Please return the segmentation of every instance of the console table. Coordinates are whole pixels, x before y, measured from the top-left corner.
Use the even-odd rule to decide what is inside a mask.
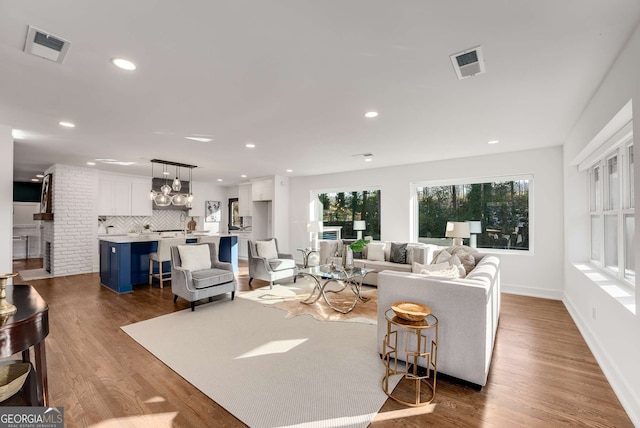
[[[17,312],[5,320],[0,327],[0,358],[8,357],[21,352],[23,362],[30,362],[30,349],[34,347],[35,372],[37,387],[37,402],[30,405],[48,406],[49,401],[48,392],[45,344],[45,338],[49,334],[48,311],[48,305],[31,285],[13,284],[6,287],[7,301],[14,304],[17,308]]]

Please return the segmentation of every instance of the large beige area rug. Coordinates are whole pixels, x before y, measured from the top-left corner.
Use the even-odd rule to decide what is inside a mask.
[[[376,287],[362,286],[361,295],[370,299],[366,301],[359,301],[351,312],[345,314],[335,311],[328,306],[322,297],[312,304],[305,304],[301,302],[308,298],[313,288],[313,281],[307,278],[301,277],[294,284],[274,285],[271,289],[267,286],[252,291],[237,293],[238,297],[246,299],[287,311],[286,318],[292,318],[301,315],[307,315],[321,321],[357,322],[371,324],[377,324],[377,291]],[[338,293],[327,293],[328,298],[337,308],[348,308],[353,302],[356,295],[348,288]],[[331,284],[329,288],[338,289],[337,285]]]
[[[197,306],[193,313],[189,309],[123,327],[124,331],[159,359],[208,396],[250,427],[367,427],[387,398],[380,386],[385,369],[377,351],[376,325],[360,323],[322,322],[306,315],[285,319],[285,312],[245,299],[237,298],[233,302],[227,299]]]

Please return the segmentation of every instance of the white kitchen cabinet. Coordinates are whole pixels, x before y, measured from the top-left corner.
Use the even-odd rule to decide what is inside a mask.
[[[238,237],[238,258],[243,259],[248,259],[248,242],[251,238],[251,232],[237,232],[233,234]]]
[[[99,194],[98,215],[131,215],[131,185],[130,183],[107,180],[101,180],[99,186]]]
[[[270,179],[263,179],[257,180],[252,182],[252,201],[272,201],[274,194],[274,183],[273,179],[269,178]]]
[[[252,216],[252,183],[239,184],[238,195],[238,206],[239,216],[244,217],[248,217]]]
[[[148,181],[131,177],[106,174],[101,174],[99,180],[98,211],[98,215],[105,216],[152,216],[152,207],[148,196],[151,186],[150,180]]]
[[[150,180],[147,182],[143,181],[131,183],[131,216],[145,216],[149,217],[152,216],[152,202],[149,197],[151,186]]]

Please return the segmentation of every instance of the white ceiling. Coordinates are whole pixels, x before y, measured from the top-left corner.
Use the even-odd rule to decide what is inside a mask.
[[[156,158],[196,165],[194,180],[223,179],[222,185],[271,174],[309,175],[561,145],[639,20],[639,0],[539,0],[533,1],[475,0],[233,0],[154,1],[148,0],[0,0],[0,122],[23,131],[26,137],[15,142],[14,178],[25,182],[54,163],[81,165],[98,157],[137,162],[133,167],[99,165],[95,168],[147,176],[151,170],[149,159]],[[73,42],[64,63],[60,64],[23,53],[28,24]],[[487,73],[458,81],[448,55],[479,45],[483,47]],[[124,57],[137,63],[138,71],[126,73],[110,64],[112,57]],[[211,134],[216,140],[205,144],[182,138],[190,134]],[[373,163],[351,155],[373,152]],[[76,123],[74,130],[58,126],[61,119]],[[362,117],[369,109],[381,113],[375,120]],[[244,148],[247,141],[257,144],[255,149]],[[496,138],[500,144],[487,145]]]

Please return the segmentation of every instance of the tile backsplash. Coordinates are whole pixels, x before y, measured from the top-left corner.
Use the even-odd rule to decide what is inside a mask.
[[[106,227],[112,226],[111,233],[126,233],[132,231],[140,231],[144,230],[144,225],[149,223],[151,231],[161,230],[184,229],[186,222],[190,221],[192,216],[181,217],[184,212],[171,210],[154,210],[151,217],[141,216],[112,216],[100,217],[104,220],[103,225]],[[193,217],[197,224],[196,229],[203,230],[203,222],[201,218],[197,216]]]

